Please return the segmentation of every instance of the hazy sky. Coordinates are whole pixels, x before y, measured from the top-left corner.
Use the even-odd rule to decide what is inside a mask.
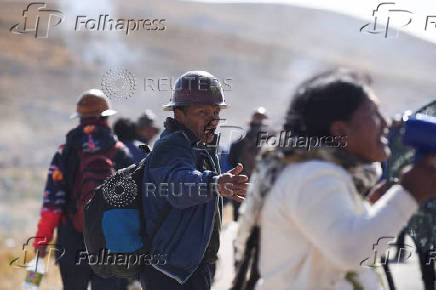
[[[312,8],[330,10],[341,13],[354,16],[372,22],[374,19],[373,12],[380,3],[395,3],[383,5],[384,9],[380,9],[378,20],[380,30],[383,30],[384,24],[388,16],[390,16],[390,27],[395,26],[400,27],[412,20],[410,24],[401,28],[401,31],[409,32],[414,35],[436,43],[436,0],[412,0],[392,1],[388,0],[384,1],[368,0],[353,1],[349,0],[344,1],[340,0],[333,1],[331,0],[238,0],[194,0],[194,1],[231,3],[236,2],[259,3],[281,3],[295,5]],[[412,12],[390,11],[387,10],[406,10]],[[428,22],[426,16],[435,16],[429,18]],[[427,22],[427,30],[424,30]]]

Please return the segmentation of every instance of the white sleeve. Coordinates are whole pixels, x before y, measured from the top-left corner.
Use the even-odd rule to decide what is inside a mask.
[[[417,204],[413,197],[400,186],[394,186],[377,202],[375,206],[368,209],[362,206],[363,212],[359,214],[356,211],[352,195],[357,195],[347,187],[347,183],[342,174],[326,168],[308,176],[307,175],[301,187],[295,188],[295,194],[285,194],[290,200],[285,201],[289,211],[290,216],[303,235],[328,258],[339,267],[345,270],[358,267],[361,261],[368,257],[372,252],[372,248],[379,238],[389,236],[396,236],[405,225],[417,208]],[[292,190],[291,186],[286,190]]]

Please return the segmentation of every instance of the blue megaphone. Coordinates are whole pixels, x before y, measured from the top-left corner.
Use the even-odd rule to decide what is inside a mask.
[[[415,163],[424,155],[431,153],[436,153],[436,117],[432,117],[427,115],[422,114],[418,114],[409,117],[405,122],[404,127],[403,144],[409,146],[416,148],[415,159]]]

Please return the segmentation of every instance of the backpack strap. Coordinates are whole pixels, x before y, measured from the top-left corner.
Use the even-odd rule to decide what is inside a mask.
[[[142,144],[138,146],[142,151],[143,152],[147,154],[149,154],[151,151],[150,147],[146,144]]]
[[[139,204],[138,209],[139,214],[140,218],[140,225],[141,225],[140,229],[140,233],[142,237],[144,243],[148,240],[146,239],[145,222],[145,218],[143,209],[142,188],[142,180],[144,173],[145,165],[148,155],[146,158],[142,159],[136,167],[134,173],[132,174],[138,174],[139,176],[139,185],[137,184],[138,191],[139,191],[137,196]],[[149,248],[149,245],[146,246]]]

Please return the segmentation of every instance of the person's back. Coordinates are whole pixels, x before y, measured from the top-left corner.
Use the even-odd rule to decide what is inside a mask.
[[[102,92],[98,90],[91,90],[84,93],[78,103],[77,112],[75,116],[80,117],[80,124],[67,134],[65,144],[59,147],[52,160],[44,193],[42,209],[34,246],[43,257],[46,253],[46,246],[52,240],[54,229],[58,228],[56,244],[62,251],[56,251],[57,254],[63,252],[62,256],[57,257],[63,282],[64,289],[86,289],[89,281],[92,285],[92,289],[120,289],[122,281],[118,279],[103,279],[95,275],[88,264],[76,264],[76,253],[85,250],[82,231],[83,219],[81,207],[91,193],[91,188],[115,170],[129,166],[133,161],[125,146],[118,142],[107,123],[107,117],[116,112],[110,109],[107,100]]]

